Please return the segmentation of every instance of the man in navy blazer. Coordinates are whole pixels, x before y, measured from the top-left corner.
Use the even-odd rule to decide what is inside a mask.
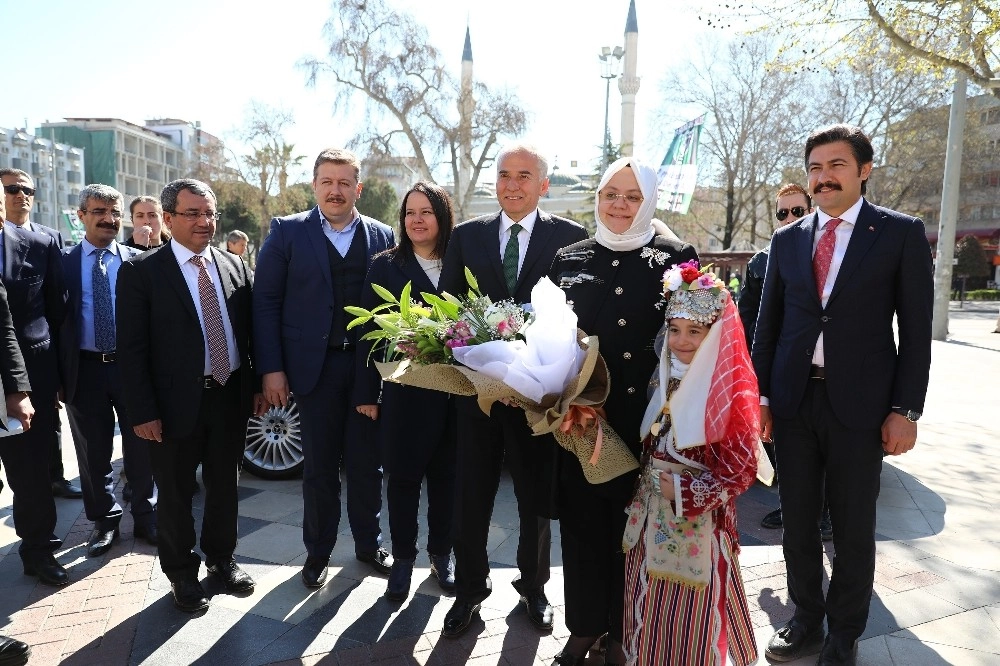
[[[347,150],[326,149],[316,158],[312,185],[319,205],[312,210],[271,221],[271,231],[260,250],[255,277],[254,308],[257,372],[261,374],[265,399],[272,405],[286,405],[291,392],[299,409],[304,460],[303,481],[304,510],[303,537],[308,556],[301,573],[305,586],[320,587],[326,582],[328,561],[336,542],[340,518],[340,464],[343,456],[347,479],[347,509],[357,557],[382,575],[391,571],[392,557],[383,547],[380,526],[382,471],[372,421],[353,410],[351,398],[355,370],[353,354],[358,331],[345,328],[350,319],[343,307],[360,305],[361,289],[373,256],[395,245],[392,228],[360,214],[354,206],[362,191],[358,158]]]
[[[123,511],[113,492],[114,478],[112,466],[114,431],[117,412],[122,437],[123,455],[128,465],[132,490],[131,505],[135,536],[157,545],[155,506],[157,501],[150,460],[149,443],[136,436],[127,417],[121,376],[116,354],[114,297],[118,272],[123,262],[141,253],[117,242],[124,209],[124,199],[120,192],[106,185],[92,184],[81,190],[78,215],[85,227],[85,236],[81,243],[63,253],[62,260],[67,292],[67,312],[59,336],[59,357],[63,391],[79,464],[84,506],[88,519],[94,521],[94,529],[88,543],[88,555],[94,558],[107,552],[119,535],[118,528]],[[102,302],[107,304],[106,320],[100,313]],[[103,280],[104,291],[97,284]]]
[[[5,224],[0,231],[0,272],[3,295],[0,299],[0,328],[7,351],[0,370],[4,385],[7,412],[22,421],[26,432],[0,437],[0,459],[5,467],[8,481],[14,493],[13,517],[15,530],[22,541],[19,548],[25,574],[37,576],[42,583],[55,586],[65,585],[70,581],[66,571],[52,554],[62,543],[54,534],[57,516],[48,476],[48,456],[37,454],[44,449],[44,440],[32,436],[35,412],[32,401],[31,369],[27,361],[27,356],[45,361],[56,358],[51,335],[62,310],[61,277],[58,253],[50,238],[18,229],[15,224]],[[56,393],[49,394],[43,380],[43,395],[54,402]],[[5,214],[4,198],[0,196],[0,218]]]
[[[762,435],[766,442],[774,431],[784,524],[783,544],[793,618],[772,637],[765,653],[773,661],[791,661],[821,648],[819,665],[855,664],[856,644],[866,627],[875,571],[875,517],[883,455],[901,455],[914,446],[929,379],[933,290],[930,249],[921,220],[870,204],[863,196],[874,158],[870,141],[858,127],[836,125],[812,132],[805,145],[805,163],[817,212],[777,231],[772,240],[752,354],[760,388]],[[826,490],[832,521],[835,556],[828,594],[823,596],[823,551],[817,526]],[[898,322],[898,349],[894,337],[894,316]],[[830,633],[823,642],[825,618]]]
[[[554,457],[554,440],[550,435],[532,436],[522,410],[495,402],[489,416],[482,412],[475,397],[457,399],[458,461],[458,497],[455,519],[456,600],[445,618],[442,634],[451,638],[464,634],[482,602],[491,592],[487,546],[488,532],[503,461],[511,473],[518,507],[520,530],[517,558],[520,577],[513,583],[527,609],[529,619],[542,629],[552,628],[552,607],[543,591],[550,574],[550,533],[548,499],[550,462]],[[511,299],[520,304],[530,302],[531,290],[542,276],[546,276],[557,250],[587,238],[586,230],[575,222],[540,211],[537,202],[548,190],[547,162],[532,145],[516,144],[503,148],[497,156],[497,195],[501,211],[467,221],[455,227],[445,256],[439,286],[442,291],[464,296],[468,289],[464,272],[467,267],[477,279],[481,292],[495,301]]]
[[[23,230],[43,234],[52,238],[58,251],[64,247],[64,241],[61,233],[55,229],[30,221],[30,214],[33,208],[35,192],[33,180],[29,174],[19,169],[5,168],[0,170],[0,181],[4,185],[7,215],[8,220]],[[55,425],[51,427],[45,426],[44,434],[49,455],[49,472],[52,494],[58,497],[77,499],[82,496],[81,489],[66,479],[62,457],[62,442],[61,423],[55,406],[39,405],[42,415],[41,425],[50,421]],[[50,418],[45,413],[50,410],[57,416]],[[39,435],[43,434],[40,428]]]

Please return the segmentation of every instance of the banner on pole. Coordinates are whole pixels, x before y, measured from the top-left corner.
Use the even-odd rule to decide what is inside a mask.
[[[701,131],[705,118],[704,114],[677,129],[670,147],[658,171],[658,196],[657,209],[687,214],[694,193],[697,177],[697,156]]]

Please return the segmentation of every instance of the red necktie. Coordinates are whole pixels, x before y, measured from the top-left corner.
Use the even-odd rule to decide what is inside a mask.
[[[813,258],[813,266],[817,290],[821,300],[828,275],[836,242],[835,229],[843,221],[837,217],[828,221],[822,233]]]
[[[196,255],[190,259],[199,268],[198,277],[198,289],[210,359],[211,375],[219,385],[225,385],[230,373],[228,346],[219,302],[215,288],[208,275],[203,257]]]

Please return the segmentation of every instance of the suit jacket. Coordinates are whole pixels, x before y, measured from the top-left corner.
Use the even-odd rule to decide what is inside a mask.
[[[0,348],[0,377],[4,395],[18,392],[31,390],[30,384],[22,355],[15,334],[7,298],[7,291],[0,281]],[[6,429],[8,418],[5,400],[0,400],[0,427]]]
[[[4,242],[4,261],[2,279],[7,290],[8,302],[18,340],[24,352],[30,349],[49,349],[62,322],[65,312],[64,285],[60,254],[51,236],[21,229],[10,222],[3,226]]]
[[[495,301],[511,298],[518,304],[530,302],[531,290],[539,280],[547,274],[555,253],[562,248],[587,238],[587,230],[578,223],[540,211],[532,231],[513,295],[509,293],[503,271],[500,249],[500,212],[478,217],[456,226],[449,242],[439,283],[440,290],[457,296],[465,294],[468,289],[463,268],[468,267],[479,283],[480,291]]]
[[[323,232],[319,208],[271,221],[270,233],[260,250],[255,273],[254,306],[254,334],[259,343],[256,349],[256,369],[259,374],[280,371],[286,372],[292,393],[309,393],[318,381],[327,347],[335,309],[353,304],[335,303],[327,246],[329,242]],[[396,245],[392,227],[362,215],[356,232],[366,241],[369,268],[374,255]]]
[[[748,349],[751,349],[756,327],[756,322],[760,307],[763,284],[770,249],[768,245],[752,257],[748,264],[738,303],[738,309],[746,337]]]
[[[893,406],[922,412],[929,377],[933,294],[931,252],[921,220],[864,202],[825,309],[822,305],[815,284],[812,263],[813,240],[819,217],[815,213],[777,231],[772,240],[752,354],[762,396],[768,396],[773,414],[780,418],[793,418],[801,402],[809,376],[812,356],[820,331],[824,336],[825,382],[833,412],[842,423],[859,428],[879,428]],[[894,343],[893,316],[898,318],[899,347]]]
[[[51,237],[56,244],[57,249],[62,250],[65,246],[64,239],[61,233],[57,230],[48,226],[39,224],[35,222],[31,222],[32,228],[33,231]]]
[[[135,256],[124,263],[119,270],[116,289],[117,355],[130,421],[137,426],[160,418],[164,434],[172,438],[181,438],[190,434],[196,423],[203,390],[205,341],[194,302],[172,249],[172,240],[163,246]],[[211,251],[214,265],[225,295],[225,303],[236,343],[240,367],[241,390],[246,417],[250,417],[252,392],[256,383],[252,366],[251,308],[252,302],[252,283],[245,265],[239,258],[213,247]]]
[[[59,338],[59,369],[66,402],[72,402],[75,396],[79,362],[80,342],[79,330],[82,304],[82,265],[83,247],[82,243],[63,251],[61,259],[67,295],[66,315],[61,326]],[[118,247],[118,252],[123,262],[142,253],[113,240]]]

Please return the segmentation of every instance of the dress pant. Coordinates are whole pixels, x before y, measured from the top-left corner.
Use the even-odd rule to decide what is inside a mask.
[[[523,591],[539,590],[550,578],[550,520],[542,517],[544,501],[548,494],[545,476],[550,467],[542,464],[546,457],[551,457],[552,437],[548,435],[533,437],[524,417],[523,410],[495,403],[489,417],[484,414],[474,397],[456,397],[458,443],[458,469],[454,548],[456,568],[457,598],[465,600],[484,599],[490,592],[486,583],[489,573],[487,538],[495,500],[505,459],[513,482],[518,508],[520,534],[517,552],[517,562],[521,577],[518,587]]]
[[[600,636],[607,633],[615,641],[622,644],[622,635],[625,587],[625,555],[622,544],[627,518],[625,511],[633,496],[637,472],[631,472],[601,484],[592,484],[587,481],[576,456],[560,447],[558,499],[564,579],[566,624],[574,636]]]
[[[150,461],[150,448],[153,444],[136,436],[126,413],[119,367],[116,362],[106,363],[97,359],[80,357],[77,381],[72,402],[66,404],[78,461],[85,511],[88,519],[94,521],[97,529],[107,531],[118,526],[123,511],[113,492],[115,482],[112,465],[115,416],[117,411],[123,443],[123,459],[128,462],[130,475],[128,480],[132,490],[131,512],[136,526],[147,527],[156,523],[155,509],[158,498]]]
[[[148,441],[154,477],[158,490],[157,516],[158,528],[158,553],[163,571],[172,582],[196,578],[201,559],[193,550],[196,542],[192,504],[198,464],[202,465],[204,513],[200,538],[200,546],[209,565],[228,560],[233,555],[237,542],[238,480],[246,433],[247,414],[241,403],[241,367],[230,376],[225,386],[203,389],[197,419],[193,430],[181,438],[165,430],[162,442]]]
[[[48,455],[40,455],[28,439],[31,429],[27,433],[0,437],[0,459],[5,469],[9,485],[13,493],[13,520],[15,532],[20,539],[19,553],[23,561],[28,562],[51,553],[62,544],[54,533],[57,515],[48,475]]]
[[[21,345],[23,355],[31,386],[31,400],[35,411],[31,427],[24,435],[34,451],[43,453],[47,470],[46,475],[50,482],[60,480],[64,477],[61,446],[61,426],[56,402],[59,382],[57,351],[51,342],[44,346],[32,348]]]
[[[867,622],[875,572],[875,521],[883,454],[880,429],[853,429],[838,420],[831,409],[824,379],[810,379],[797,415],[791,419],[773,419],[780,479],[779,492],[783,516],[783,546],[790,598],[795,606],[795,618],[809,627],[818,627],[826,617],[829,634],[848,640],[858,639],[864,631]],[[823,596],[823,548],[818,525],[824,500],[824,486],[833,525],[834,558],[828,594]]]
[[[452,549],[452,529],[455,500],[456,446],[456,422],[453,396],[442,392],[386,383],[383,387],[379,420],[380,432],[386,453],[387,497],[393,555],[396,560],[415,560],[418,549],[418,512],[423,478],[427,483],[427,552],[436,555],[449,555]]]
[[[317,384],[310,393],[293,395],[299,410],[303,451],[303,493],[304,505],[303,540],[310,557],[328,558],[336,543],[341,514],[341,482],[339,473],[342,460],[346,472],[348,517],[357,553],[366,554],[373,553],[380,547],[382,539],[379,522],[382,498],[382,475],[381,460],[375,423],[355,410],[351,401],[354,372],[354,352],[328,348]]]

